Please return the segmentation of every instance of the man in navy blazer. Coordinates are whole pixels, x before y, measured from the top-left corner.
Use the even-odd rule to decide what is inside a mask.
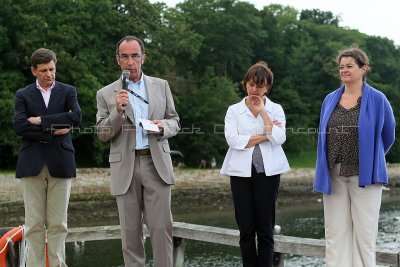
[[[37,81],[16,92],[15,99],[14,117],[13,121],[15,132],[22,137],[15,177],[20,178],[25,209],[25,236],[28,246],[27,267],[46,267],[45,241],[47,232],[48,255],[50,266],[66,266],[64,245],[67,234],[67,211],[71,186],[71,178],[76,176],[75,155],[70,133],[71,127],[78,125],[82,117],[75,87],[55,81],[56,67],[57,60],[54,52],[44,48],[40,48],[31,55],[31,70]]]

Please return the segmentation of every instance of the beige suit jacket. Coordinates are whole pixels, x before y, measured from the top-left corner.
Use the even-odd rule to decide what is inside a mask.
[[[96,127],[98,138],[104,142],[110,142],[110,151],[109,158],[111,177],[111,195],[122,195],[126,193],[131,183],[134,171],[136,136],[133,108],[129,103],[126,107],[125,113],[119,114],[116,108],[116,102],[115,98],[117,91],[122,88],[122,83],[120,79],[97,91],[97,104]],[[148,98],[149,106],[149,120],[162,120],[164,127],[163,135],[149,134],[148,140],[152,158],[156,169],[163,181],[167,184],[174,184],[173,170],[169,147],[168,138],[177,134],[180,129],[179,121],[179,117],[175,109],[173,98],[167,81],[157,78],[144,75],[144,80]]]

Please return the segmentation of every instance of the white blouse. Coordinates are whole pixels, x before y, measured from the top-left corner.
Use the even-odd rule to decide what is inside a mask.
[[[259,115],[255,117],[247,106],[244,98],[242,101],[229,107],[225,119],[225,135],[229,148],[222,166],[220,174],[228,176],[251,177],[253,147],[245,148],[249,141],[251,136],[260,135],[265,134],[265,128],[262,117]],[[263,159],[265,175],[270,176],[283,173],[290,170],[289,164],[281,145],[286,141],[286,133],[285,126],[286,122],[283,108],[279,105],[266,98],[265,108],[272,120],[277,120],[282,124],[279,126],[273,124],[271,134],[267,136],[268,140],[259,144]]]

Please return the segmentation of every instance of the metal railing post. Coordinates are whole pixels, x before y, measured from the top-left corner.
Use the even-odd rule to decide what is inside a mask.
[[[177,237],[173,237],[173,266],[176,267],[184,267],[184,260],[185,244],[185,240],[182,238]]]

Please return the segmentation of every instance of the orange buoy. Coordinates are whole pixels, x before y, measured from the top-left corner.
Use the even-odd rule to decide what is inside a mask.
[[[19,226],[12,229],[3,235],[0,240],[0,267],[7,267],[7,257],[9,250],[13,247],[9,245],[20,241],[23,237],[24,233],[24,228],[23,226]],[[46,267],[50,267],[48,256],[48,252],[47,243],[46,245]]]
[[[6,264],[7,259],[7,255],[11,246],[10,245],[10,244],[14,244],[22,239],[24,230],[23,226],[19,226],[12,229],[2,236],[0,240],[0,267],[7,267],[7,262]]]

